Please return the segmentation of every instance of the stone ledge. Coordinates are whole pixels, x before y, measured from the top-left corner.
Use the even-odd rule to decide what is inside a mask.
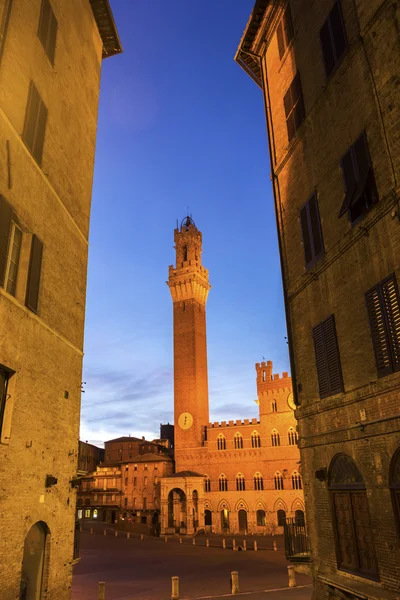
[[[322,575],[317,575],[317,580],[328,585],[335,587],[343,591],[357,595],[363,600],[400,600],[399,592],[392,591],[385,589],[378,584],[374,585],[367,580],[363,581],[342,575],[332,575],[334,574],[326,576]]]

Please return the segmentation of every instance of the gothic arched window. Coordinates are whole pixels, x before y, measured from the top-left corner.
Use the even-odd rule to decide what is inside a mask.
[[[223,434],[219,434],[217,438],[217,446],[218,450],[225,450],[226,448],[226,439],[224,435]]]
[[[275,429],[274,429],[271,434],[272,447],[273,446],[280,446],[280,436],[277,430]]]
[[[277,516],[278,526],[284,526],[285,524],[286,518],[286,514],[285,510],[281,509],[277,511]]]
[[[400,447],[394,454],[390,466],[389,483],[391,491],[394,511],[395,515],[398,534],[400,535]]]
[[[277,402],[278,401],[274,400],[272,402],[272,412],[277,412]]]
[[[251,444],[253,448],[257,448],[261,447],[261,440],[260,436],[257,431],[253,431],[251,435]]]
[[[243,439],[242,435],[238,432],[237,432],[234,437],[234,448],[237,449],[243,449]]]
[[[354,572],[360,572],[374,579],[378,579],[378,570],[376,561],[374,544],[368,506],[368,500],[364,480],[355,462],[348,456],[344,454],[338,454],[333,458],[329,471],[328,487],[332,497],[333,516],[336,542],[338,567]]]
[[[283,490],[284,488],[284,483],[282,474],[280,472],[276,472],[274,476],[274,486],[276,490]]]
[[[295,472],[294,470],[291,477],[292,481],[292,489],[297,489],[295,490],[302,489],[302,480],[301,476],[296,469]]]
[[[292,427],[290,427],[288,431],[288,437],[289,445],[296,445],[298,440],[298,435],[294,428]]]
[[[219,477],[219,491],[228,491],[228,481],[227,477],[223,474],[222,473]]]
[[[266,524],[266,514],[264,510],[260,509],[256,511],[257,525],[258,526],[265,526]]]
[[[210,492],[211,486],[210,478],[206,475],[204,479],[204,491],[206,492]]]
[[[240,473],[238,473],[236,477],[236,487],[237,491],[245,491],[245,481],[244,476]]]
[[[264,489],[263,484],[263,478],[261,474],[262,473],[256,472],[254,476],[254,489],[260,491]]]

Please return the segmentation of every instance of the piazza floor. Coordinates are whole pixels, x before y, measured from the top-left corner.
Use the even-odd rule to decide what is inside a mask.
[[[273,551],[271,540],[260,540],[258,546],[271,549],[240,551],[234,552],[230,547],[232,541],[227,540],[227,549],[214,547],[212,543],[220,544],[219,540],[210,537],[210,547],[205,547],[205,538],[196,539],[196,545],[192,545],[192,540],[184,539],[181,545],[177,539],[169,539],[166,544],[163,538],[144,537],[143,542],[138,535],[127,539],[126,533],[120,531],[117,538],[112,528],[107,528],[107,535],[103,534],[104,528],[95,527],[92,534],[85,532],[81,533],[80,560],[74,567],[72,586],[72,600],[97,600],[98,581],[106,582],[106,600],[171,600],[171,576],[180,576],[180,599],[219,598],[230,596],[230,575],[232,571],[239,571],[240,592],[238,596],[252,600],[311,600],[310,577],[296,573],[297,588],[288,588],[287,562],[279,540],[277,551]],[[252,541],[248,539],[247,546],[252,548]],[[242,543],[238,536],[235,541]]]

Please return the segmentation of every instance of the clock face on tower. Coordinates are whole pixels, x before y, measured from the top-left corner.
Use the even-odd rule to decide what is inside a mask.
[[[294,393],[290,392],[287,398],[287,402],[289,407],[293,410],[297,410],[295,409],[297,408],[294,402],[294,399],[293,394]]]
[[[182,428],[181,429],[185,430],[189,429],[192,425],[193,423],[193,419],[192,415],[188,412],[183,412],[179,417],[178,421],[178,425]]]

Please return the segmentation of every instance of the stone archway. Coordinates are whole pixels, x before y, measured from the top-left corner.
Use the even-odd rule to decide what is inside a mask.
[[[247,511],[243,508],[238,511],[238,523],[239,533],[246,533],[247,535],[248,528],[247,515]]]
[[[182,489],[178,488],[173,488],[168,495],[168,528],[174,530],[177,534],[182,530],[186,530],[187,526],[186,503],[186,495]]]
[[[49,558],[49,541],[50,533],[46,523],[39,521],[32,526],[25,539],[22,563],[20,590],[20,600],[41,600],[44,587],[44,579],[45,567]]]

